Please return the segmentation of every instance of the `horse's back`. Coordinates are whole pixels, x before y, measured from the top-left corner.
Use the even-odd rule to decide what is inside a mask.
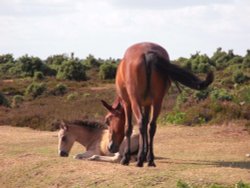
[[[169,57],[167,51],[159,45],[152,43],[138,43],[128,48],[120,64],[117,72],[116,83],[117,89],[121,96],[125,100],[131,100],[131,96],[143,105],[151,104],[158,94],[161,98],[164,94],[166,89],[165,85],[166,81],[165,77],[160,76],[153,68],[151,61],[146,59],[147,54],[153,54],[161,57],[167,61],[165,62],[169,62]]]

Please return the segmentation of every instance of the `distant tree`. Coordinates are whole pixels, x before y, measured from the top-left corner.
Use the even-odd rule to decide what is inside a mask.
[[[88,69],[94,68],[98,68],[100,66],[100,62],[92,55],[90,54],[83,60],[82,64]]]
[[[114,79],[116,74],[117,66],[117,64],[113,63],[104,63],[100,66],[99,77],[104,80],[107,79]]]
[[[5,55],[0,55],[0,64],[10,63],[14,63],[14,58],[12,54],[3,54]]]
[[[246,68],[250,68],[250,50],[247,50],[247,53],[243,59],[243,63],[242,61],[244,67]]]
[[[87,80],[86,75],[84,67],[80,62],[72,60],[66,60],[68,61],[64,61],[62,65],[60,67],[57,73],[57,78],[60,79],[77,80],[75,81]]]
[[[70,59],[69,58],[66,54],[60,54],[62,55],[57,55],[49,56],[45,61],[46,64],[53,65],[51,64],[56,65],[62,65],[63,62]]]
[[[35,72],[39,71],[43,73],[45,75],[52,75],[54,74],[53,70],[52,70],[44,63],[43,62],[40,58],[26,55],[23,56],[17,59],[17,68],[16,66],[17,72],[22,72],[22,76],[29,76],[33,77]],[[21,70],[18,70],[19,69]]]

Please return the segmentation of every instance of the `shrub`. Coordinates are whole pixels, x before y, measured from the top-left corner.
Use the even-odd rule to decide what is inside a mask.
[[[194,93],[195,98],[199,101],[202,100],[204,100],[209,96],[210,90],[208,89],[205,90],[197,91]]]
[[[40,58],[36,57],[29,57],[28,54],[17,59],[17,65],[21,70],[23,75],[21,76],[34,76],[34,74],[36,71],[40,71],[44,73],[45,74],[50,73],[49,68],[44,64]]]
[[[67,101],[71,101],[76,99],[78,97],[78,93],[76,92],[72,93],[67,96]]]
[[[12,99],[12,101],[11,106],[15,108],[16,107],[20,107],[20,105],[24,100],[23,96],[21,95],[15,95]]]
[[[9,102],[5,96],[1,93],[0,94],[0,106],[3,105],[1,106],[9,107],[9,105],[10,107]]]
[[[227,90],[223,89],[214,89],[211,93],[210,97],[211,97],[212,100],[228,101],[231,101],[233,99],[233,95],[230,94]]]
[[[238,91],[237,92],[237,98],[238,102],[250,103],[250,86],[247,86],[242,88]]]
[[[236,83],[240,84],[245,82],[249,79],[248,78],[247,76],[242,73],[244,72],[237,70],[239,71],[234,72],[233,75],[233,81]]]
[[[183,112],[175,111],[177,112],[172,112],[168,114],[167,114],[160,119],[161,122],[164,123],[178,124],[182,124],[184,123],[185,115],[187,115]]]
[[[83,60],[82,64],[83,64],[86,69],[97,68],[100,66],[100,62],[92,55],[90,54],[85,58],[87,59]]]
[[[74,80],[79,81],[88,79],[86,77],[86,75],[85,70],[83,65],[80,63],[76,61],[72,60],[67,60],[69,61],[64,61],[60,68],[59,69],[56,77],[59,79],[63,79]]]
[[[68,87],[67,89],[67,86],[61,83],[60,83],[59,84],[58,83],[54,89],[53,91],[52,89],[52,94],[57,96],[60,95],[64,95],[67,91]]]
[[[99,75],[101,79],[105,80],[106,79],[114,79],[116,75],[117,65],[113,63],[103,63],[100,67]]]
[[[34,73],[33,79],[36,81],[43,80],[44,78],[44,74],[40,71],[38,71]]]
[[[43,94],[46,89],[46,85],[43,83],[33,83],[31,84],[27,87],[25,91],[25,95],[30,96],[34,98],[35,98]]]

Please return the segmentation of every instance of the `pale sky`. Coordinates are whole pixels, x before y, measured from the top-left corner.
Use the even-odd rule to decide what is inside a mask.
[[[51,55],[74,52],[76,57],[84,58],[89,54],[102,58],[121,58],[126,48],[135,43],[139,42],[148,41],[157,43],[163,46],[169,53],[171,59],[175,59],[179,57],[189,57],[197,51],[211,55],[219,46],[226,50],[233,49],[236,54],[245,55],[247,49],[250,49],[250,0],[171,0],[0,0],[0,54],[11,53],[16,57],[26,54],[37,56],[44,59]]]

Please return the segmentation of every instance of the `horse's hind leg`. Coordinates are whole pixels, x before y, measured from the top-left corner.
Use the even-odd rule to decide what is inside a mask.
[[[124,152],[123,157],[120,163],[124,165],[128,165],[130,160],[131,146],[131,135],[133,130],[132,121],[132,112],[131,105],[126,103],[127,104],[124,104],[125,115],[126,119],[125,126],[126,130],[125,131],[125,135],[127,139],[127,145]]]
[[[147,120],[149,115],[147,114],[145,117],[145,113],[143,116],[142,108],[137,104],[133,104],[133,112],[135,116],[137,124],[138,124],[139,128],[140,135],[139,138],[139,150],[137,160],[137,165],[138,167],[142,167],[144,162],[146,159],[147,152],[148,148],[147,137]],[[147,111],[149,111],[148,109]]]
[[[149,129],[149,151],[147,155],[148,166],[152,166],[154,167],[156,166],[154,162],[154,158],[153,145],[154,137],[156,130],[156,123],[158,116],[160,112],[161,107],[161,103],[158,105],[154,105],[153,109],[153,113],[152,118],[150,122]]]

